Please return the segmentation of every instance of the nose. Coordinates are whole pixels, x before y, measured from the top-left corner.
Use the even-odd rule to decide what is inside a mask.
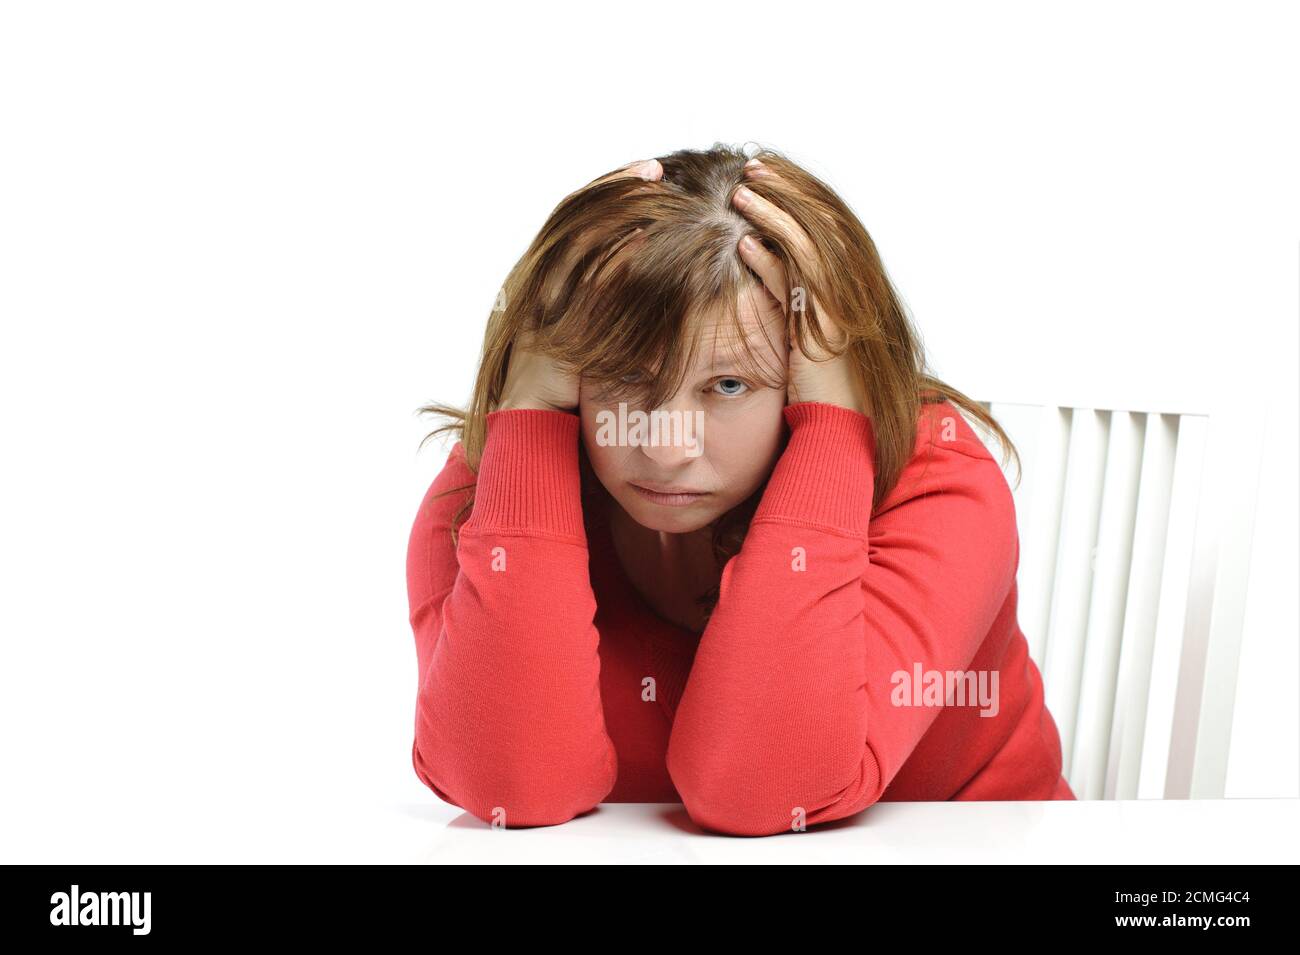
[[[684,445],[680,447],[669,444],[660,444],[658,445],[642,445],[639,450],[656,465],[660,472],[666,476],[678,472],[690,458]]]
[[[638,450],[654,463],[659,473],[666,478],[682,470],[694,457],[698,457],[702,450],[702,438],[698,424],[696,410],[685,400],[675,400],[649,412],[651,433],[649,440],[658,443],[642,443]]]

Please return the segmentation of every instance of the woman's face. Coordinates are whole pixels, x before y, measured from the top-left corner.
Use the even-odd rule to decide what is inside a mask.
[[[703,528],[745,500],[760,487],[773,468],[780,451],[786,392],[748,375],[737,359],[736,328],[732,320],[703,318],[696,365],[677,392],[655,410],[601,396],[599,388],[584,379],[581,383],[579,409],[584,446],[595,474],[626,513],[645,528],[672,533],[687,533]],[[756,356],[765,364],[768,375],[784,379],[788,355],[783,319],[772,303],[741,296],[740,322]]]

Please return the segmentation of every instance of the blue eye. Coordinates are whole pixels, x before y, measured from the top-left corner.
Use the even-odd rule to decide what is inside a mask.
[[[736,378],[724,378],[719,380],[713,385],[715,392],[719,385],[729,384],[739,386],[739,390],[734,391],[730,390],[722,391],[717,391],[717,393],[726,397],[735,397],[743,394],[749,390],[749,386],[744,382]]]

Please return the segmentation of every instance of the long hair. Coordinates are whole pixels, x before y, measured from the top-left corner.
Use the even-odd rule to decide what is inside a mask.
[[[652,409],[674,394],[693,363],[699,335],[691,333],[693,315],[704,313],[733,317],[740,351],[735,358],[753,377],[778,385],[740,327],[738,302],[762,285],[741,258],[736,246],[745,233],[755,235],[784,265],[790,289],[804,288],[804,308],[793,312],[792,332],[804,349],[809,340],[828,350],[815,309],[819,302],[846,332],[845,344],[870,405],[875,448],[874,509],[892,491],[913,452],[922,405],[949,401],[984,424],[1020,464],[1014,445],[995,419],[972,399],[927,373],[923,345],[886,273],[872,238],[848,206],[826,184],[774,149],[753,154],[776,175],[747,178],[743,168],[750,154],[719,142],[707,150],[682,150],[660,157],[662,179],[649,182],[617,170],[596,179],[560,202],[509,274],[489,315],[476,382],[467,409],[432,403],[416,411],[448,419],[419,443],[449,432],[462,442],[467,464],[476,474],[486,438],[486,416],[499,405],[513,344],[523,330],[535,333],[534,346],[612,398],[634,395]],[[732,205],[732,193],[742,183],[789,214],[810,239],[824,266],[810,269],[781,235],[757,227]],[[713,525],[713,548],[720,567],[739,550],[763,488]],[[473,483],[443,493],[470,492],[452,520],[452,541],[473,506]],[[579,441],[585,495],[593,492],[591,470]],[[717,588],[705,600],[706,612],[716,603]]]

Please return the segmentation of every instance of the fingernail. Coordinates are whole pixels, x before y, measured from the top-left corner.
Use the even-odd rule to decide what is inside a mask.
[[[753,194],[746,186],[741,186],[736,190],[735,197],[738,205],[743,207],[749,203]]]
[[[655,179],[658,174],[658,165],[657,160],[649,160],[642,164],[639,170],[640,177],[645,180],[649,181]]]
[[[758,249],[758,244],[751,235],[745,235],[742,239],[740,244],[743,250],[750,253],[756,252]]]

